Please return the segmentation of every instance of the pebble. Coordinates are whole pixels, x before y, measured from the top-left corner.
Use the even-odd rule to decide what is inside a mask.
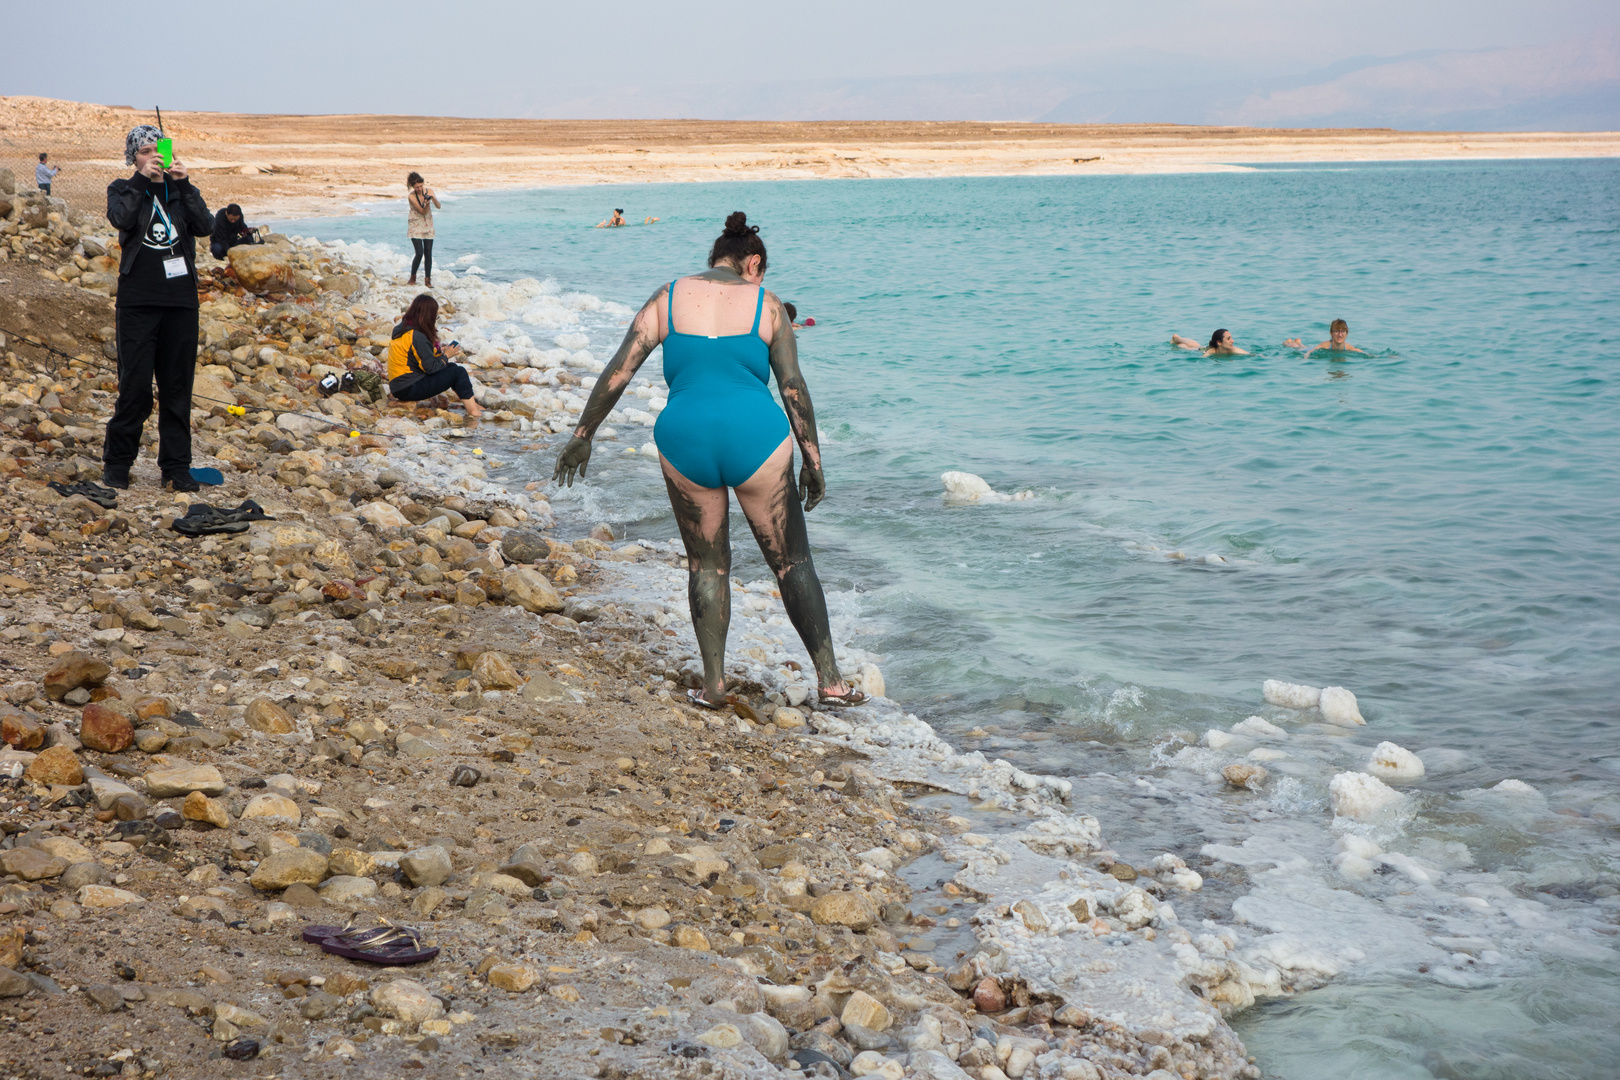
[[[904,1080],[906,1068],[898,1061],[887,1057],[875,1051],[867,1050],[854,1056],[849,1065],[849,1072],[854,1077],[879,1076],[885,1080]]]
[[[399,866],[413,886],[422,887],[441,885],[449,876],[453,869],[450,855],[441,847],[434,845],[407,852],[399,857]]]
[[[853,1025],[877,1032],[884,1032],[893,1024],[893,1016],[885,1005],[864,991],[856,990],[850,996],[840,1014],[840,1020],[846,1028]]]
[[[116,887],[99,885],[85,885],[78,890],[76,898],[80,907],[103,909],[134,905],[143,905],[147,902],[145,898],[136,893]]]
[[[273,826],[281,825],[290,826],[297,826],[302,818],[302,813],[297,803],[291,799],[281,795],[266,792],[253,797],[241,813],[241,821],[246,822],[251,821],[258,825]]]
[[[207,796],[216,796],[223,793],[226,785],[218,770],[213,765],[186,765],[150,770],[143,777],[148,795],[157,799],[188,795],[194,792],[199,792]]]
[[[814,901],[809,912],[811,918],[816,924],[846,926],[857,931],[866,931],[878,922],[879,914],[877,906],[866,893],[859,891],[835,891],[824,895]]]
[[[370,1002],[380,1014],[398,1019],[409,1027],[414,1029],[423,1021],[440,1017],[444,1012],[443,1003],[422,983],[407,979],[395,979],[371,990]]]
[[[745,1041],[742,1032],[735,1024],[723,1023],[710,1028],[697,1036],[695,1041],[717,1049],[731,1049],[740,1045]]]
[[[312,886],[320,883],[327,875],[328,861],[323,854],[301,848],[289,848],[278,852],[261,861],[249,880],[253,887],[265,891],[282,890],[294,885]]]
[[[491,967],[485,974],[486,981],[492,986],[509,992],[520,993],[532,988],[540,978],[539,972],[529,965],[521,963],[502,963]]]

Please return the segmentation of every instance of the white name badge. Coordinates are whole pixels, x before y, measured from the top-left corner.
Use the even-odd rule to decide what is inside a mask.
[[[171,279],[186,276],[188,272],[184,258],[179,256],[163,260],[163,265],[167,279]]]

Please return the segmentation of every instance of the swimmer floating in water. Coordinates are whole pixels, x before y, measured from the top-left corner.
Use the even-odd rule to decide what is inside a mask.
[[[1230,332],[1224,328],[1215,330],[1206,346],[1200,346],[1197,341],[1178,334],[1172,334],[1171,343],[1174,347],[1190,350],[1203,349],[1203,356],[1220,355],[1249,355],[1248,351],[1237,347]]]
[[[800,328],[811,327],[815,325],[815,321],[813,317],[807,318],[802,323],[797,321],[797,307],[792,302],[783,302],[783,307],[789,318],[791,325],[795,328]]]
[[[627,223],[624,218],[624,210],[621,208],[616,208],[613,212],[609,219],[599,223],[594,227],[601,228],[608,228],[625,226]]]
[[[1335,319],[1330,325],[1330,339],[1311,347],[1305,354],[1305,358],[1309,358],[1315,351],[1323,351],[1339,353],[1352,352],[1365,355],[1365,351],[1353,346],[1348,343],[1349,326],[1344,319]],[[1296,337],[1283,342],[1286,347],[1305,348],[1301,338]]]

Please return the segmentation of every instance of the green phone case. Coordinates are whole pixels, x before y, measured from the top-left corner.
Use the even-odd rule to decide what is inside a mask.
[[[171,167],[173,162],[173,139],[163,138],[157,141],[156,146],[161,157],[164,168],[167,169]]]

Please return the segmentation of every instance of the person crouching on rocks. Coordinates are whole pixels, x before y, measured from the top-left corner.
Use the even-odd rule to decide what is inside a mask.
[[[411,402],[426,400],[451,389],[464,405],[469,417],[477,419],[484,411],[474,399],[470,375],[465,368],[446,359],[461,353],[459,345],[440,346],[438,339],[436,321],[439,309],[438,302],[429,294],[420,294],[412,302],[392,332],[388,355],[389,394],[397,400]]]
[[[191,475],[190,413],[199,330],[195,238],[210,236],[215,221],[182,163],[176,158],[166,170],[156,144],[163,135],[155,126],[139,125],[126,136],[125,159],[137,170],[131,178],[112,181],[107,190],[107,219],[118,231],[122,249],[115,308],[119,394],[107,426],[103,454],[103,483],[127,489],[145,421],[151,414],[154,379],[158,398],[159,465],[164,485],[175,491],[196,492],[200,485]]]
[[[232,203],[216,214],[210,247],[212,255],[219,260],[225,260],[230,249],[236,246],[261,243],[257,230],[246,224],[242,210],[238,204]]]

